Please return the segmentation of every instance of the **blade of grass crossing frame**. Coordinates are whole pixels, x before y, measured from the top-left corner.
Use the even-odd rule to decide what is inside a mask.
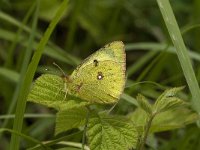
[[[48,41],[48,47],[45,49],[48,50],[50,46],[51,48],[51,52],[46,52],[50,57],[51,55],[49,54],[56,55],[61,55],[60,57],[62,56],[66,59],[63,61],[71,65],[77,66],[80,62],[81,60],[79,58],[72,55],[63,50],[59,47],[50,41]],[[1,11],[0,12],[0,20],[8,22],[17,27],[19,27],[21,28],[28,33],[32,32],[30,31],[32,30],[28,27],[30,26],[22,25],[24,24],[20,22],[15,18]],[[9,40],[9,41],[14,39],[14,37],[10,37],[12,32],[7,31],[3,29],[0,29],[1,33],[0,38],[5,38],[3,39]],[[36,35],[37,39],[40,39],[42,37],[41,33],[37,32],[36,31]],[[24,45],[24,43],[20,43],[23,45]],[[7,35],[10,34],[10,36]]]
[[[22,79],[23,81],[26,71],[27,67],[31,57],[31,53],[32,45],[35,35],[37,20],[37,15],[36,12],[33,21],[32,30],[32,34],[30,36],[28,43],[29,43],[27,48],[26,49],[25,55],[22,67],[20,73],[20,78],[17,82],[17,86],[16,87],[10,104],[8,109],[7,114],[11,114],[13,111],[14,110],[18,95],[19,95],[19,88],[20,90],[22,83]],[[25,25],[35,9],[36,5],[36,3],[33,4],[31,8],[30,8],[23,21],[23,25]],[[19,40],[15,40],[12,44],[11,47],[10,52],[11,50],[10,56],[10,60],[12,57],[12,55],[14,51],[14,49],[18,41]],[[18,39],[20,34],[22,33],[23,27],[20,27],[18,30],[15,38]],[[1,127],[4,128],[6,127],[8,123],[8,118],[7,120],[6,118]],[[0,137],[1,139],[1,135],[0,133]],[[11,63],[10,61],[8,64],[8,66],[10,62]]]
[[[189,57],[189,54],[187,50],[181,35],[181,33],[177,23],[171,7],[169,1],[170,0],[157,0],[157,2],[159,6],[161,12],[166,25],[172,41],[176,49],[177,55],[179,60],[185,77],[191,93],[192,95],[192,104],[194,109],[200,114],[200,99],[199,101],[200,96],[200,92],[199,87],[194,71],[192,67],[191,61]]]
[[[34,3],[29,10],[24,19],[23,18],[22,26],[20,26],[17,32],[17,34],[15,34],[14,40],[8,50],[8,55],[6,61],[4,65],[7,67],[11,67],[13,64],[12,60],[13,61],[14,60],[13,57],[15,48],[17,45],[18,41],[20,37],[20,35],[22,32],[25,25],[28,21],[28,20],[33,12],[35,8],[35,4],[37,3]]]
[[[63,14],[63,13],[67,6],[68,0],[64,0],[55,15],[53,19],[49,25],[44,35],[40,41],[36,50],[34,53],[32,60],[29,65],[26,73],[25,78],[23,82],[22,87],[20,90],[16,108],[16,112],[15,114],[16,116],[14,120],[13,130],[16,130],[17,132],[21,132],[22,128],[23,121],[23,117],[26,105],[26,100],[29,90],[30,86],[34,76],[36,70],[40,59],[42,54],[44,50],[44,48],[48,41],[53,30],[57,24]],[[19,145],[20,139],[19,137],[13,134],[12,133],[10,148],[10,150],[17,150],[19,149]],[[37,12],[38,10],[39,4],[39,0],[37,2]]]
[[[173,46],[169,46],[166,50],[165,47],[168,45],[164,43],[147,43],[143,42],[145,43],[141,42],[143,43],[134,43],[126,44],[126,51],[137,50],[142,50],[157,51],[163,51],[174,54],[175,53],[176,53],[175,49]],[[197,61],[200,61],[200,57],[199,53],[196,52],[192,50],[188,50],[189,55],[191,59],[193,59]]]
[[[17,131],[5,128],[1,128],[0,130],[0,134],[2,132],[8,132],[16,135],[17,136],[23,137],[25,139],[34,143],[38,144],[44,149],[48,150],[52,150],[52,149],[44,144],[38,140],[33,138],[30,136],[28,136],[22,133],[18,132]]]

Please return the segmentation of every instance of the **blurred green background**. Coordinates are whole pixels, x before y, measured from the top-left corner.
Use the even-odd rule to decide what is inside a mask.
[[[50,40],[46,46],[35,75],[35,79],[43,73],[61,74],[53,64],[55,62],[69,75],[81,61],[89,55],[107,43],[117,40],[123,41],[126,45],[127,61],[127,87],[124,91],[134,98],[139,92],[151,99],[155,99],[163,90],[170,87],[186,85],[184,92],[180,95],[185,101],[190,101],[191,97],[181,68],[160,11],[155,0],[70,0],[64,15],[55,29]],[[29,62],[32,54],[52,19],[60,5],[62,0],[41,0],[37,19],[37,24],[35,32],[35,36],[31,46],[29,58],[25,52],[30,45],[29,38],[32,33],[31,29],[34,22],[35,1],[31,0],[0,0],[0,118],[0,125],[7,128],[12,128],[13,124],[13,116],[8,114],[14,114],[16,105],[15,96],[16,87],[19,83],[20,76],[25,72],[23,66],[26,70],[26,65],[23,65],[24,62]],[[190,56],[196,75],[198,82],[200,79],[200,53],[200,0],[170,0],[171,4],[186,45],[190,51]],[[164,132],[150,136],[149,141],[154,148],[159,147],[160,150],[175,149],[192,149],[200,149],[200,131],[195,123],[184,128]],[[49,139],[54,133],[55,111],[46,107],[31,103],[27,103],[26,113],[37,114],[43,113],[52,114],[48,116],[34,117],[29,117],[24,120],[23,132],[42,141]],[[136,107],[127,100],[121,100],[115,109],[115,113],[125,115],[134,110]],[[7,149],[10,141],[10,134],[6,133],[0,136],[0,149]],[[151,81],[160,85],[146,83],[129,86],[142,81]],[[22,141],[22,147],[31,144],[26,141]],[[76,141],[80,141],[80,137],[74,137]],[[154,149],[149,147],[148,149]]]

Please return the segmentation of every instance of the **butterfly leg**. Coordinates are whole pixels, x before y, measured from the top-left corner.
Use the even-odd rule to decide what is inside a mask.
[[[67,78],[64,78],[63,80],[64,84],[63,82],[64,85],[62,91],[63,93],[64,91],[64,97],[63,101],[67,100],[68,89],[67,88]]]
[[[62,102],[63,101],[65,101],[67,97],[67,92],[68,94],[67,90],[67,86],[65,81],[63,79],[63,83],[64,84],[60,85],[61,84],[57,85],[57,89],[56,92],[57,90],[55,97],[59,97],[59,95],[62,99],[63,98]],[[63,92],[64,94],[64,98],[63,97]]]
[[[64,101],[65,101],[67,97],[67,95],[68,91],[67,93],[66,81],[64,84],[64,93],[65,93],[64,97]]]

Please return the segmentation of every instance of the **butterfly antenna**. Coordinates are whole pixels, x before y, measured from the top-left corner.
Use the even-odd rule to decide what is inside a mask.
[[[66,77],[67,77],[65,73],[59,65],[54,62],[53,61],[53,65],[54,65],[61,71],[65,78]],[[64,82],[64,92],[65,90],[64,100],[65,100],[67,95],[67,91],[66,82]]]
[[[53,65],[54,65],[61,71],[65,78],[66,77],[67,77],[65,73],[59,65],[54,62],[53,61]]]

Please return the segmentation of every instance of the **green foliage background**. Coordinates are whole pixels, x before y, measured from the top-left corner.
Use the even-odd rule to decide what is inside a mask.
[[[147,139],[147,149],[159,149],[163,150],[174,149],[200,149],[200,145],[199,138],[200,134],[196,117],[191,117],[191,112],[195,111],[200,112],[198,102],[193,102],[192,95],[199,92],[199,88],[191,88],[195,82],[194,80],[186,82],[184,71],[190,67],[187,63],[185,69],[180,64],[181,60],[177,56],[175,44],[172,39],[171,41],[169,28],[166,28],[165,19],[159,9],[158,0],[71,0],[63,11],[62,17],[56,26],[48,42],[45,47],[34,77],[35,79],[42,74],[47,73],[61,75],[60,71],[52,64],[55,62],[69,75],[73,70],[82,60],[105,44],[119,39],[125,43],[127,56],[127,80],[125,92],[117,105],[112,112],[114,114],[128,116],[140,126],[144,124],[145,120],[145,115],[143,109],[151,112],[150,104],[154,103],[155,99],[166,89],[179,86],[185,86],[178,96],[186,101],[190,106],[195,104],[196,107],[191,107],[186,110],[174,110],[175,113],[168,112],[154,121]],[[30,0],[20,0],[10,1],[0,0],[0,124],[2,128],[8,128],[12,129],[17,97],[29,63],[34,51],[38,48],[38,44],[49,24],[55,15],[62,2],[61,0],[41,0],[40,3]],[[188,55],[191,61],[198,83],[200,79],[199,63],[200,59],[200,31],[199,27],[200,17],[200,4],[199,0],[180,0],[170,2],[188,51]],[[44,141],[52,140],[54,136],[55,117],[56,111],[47,107],[28,102],[26,108],[22,132],[36,139],[41,142]],[[82,133],[77,133],[78,129],[72,129],[60,136],[74,135],[66,138],[69,141],[81,143]],[[1,133],[0,149],[8,149],[10,142],[10,133]],[[22,139],[21,148],[33,147],[35,143]],[[93,106],[96,111],[108,109],[112,106]],[[137,96],[144,100],[141,102],[135,99],[139,92],[148,98],[149,105],[143,96]],[[170,127],[162,126],[166,124],[161,118],[165,118],[167,116],[170,123]],[[153,134],[153,132],[166,131],[159,134]],[[192,73],[187,75],[193,80]],[[188,122],[193,124],[185,126]],[[197,95],[196,99],[200,99]],[[158,130],[157,125],[160,125]]]

